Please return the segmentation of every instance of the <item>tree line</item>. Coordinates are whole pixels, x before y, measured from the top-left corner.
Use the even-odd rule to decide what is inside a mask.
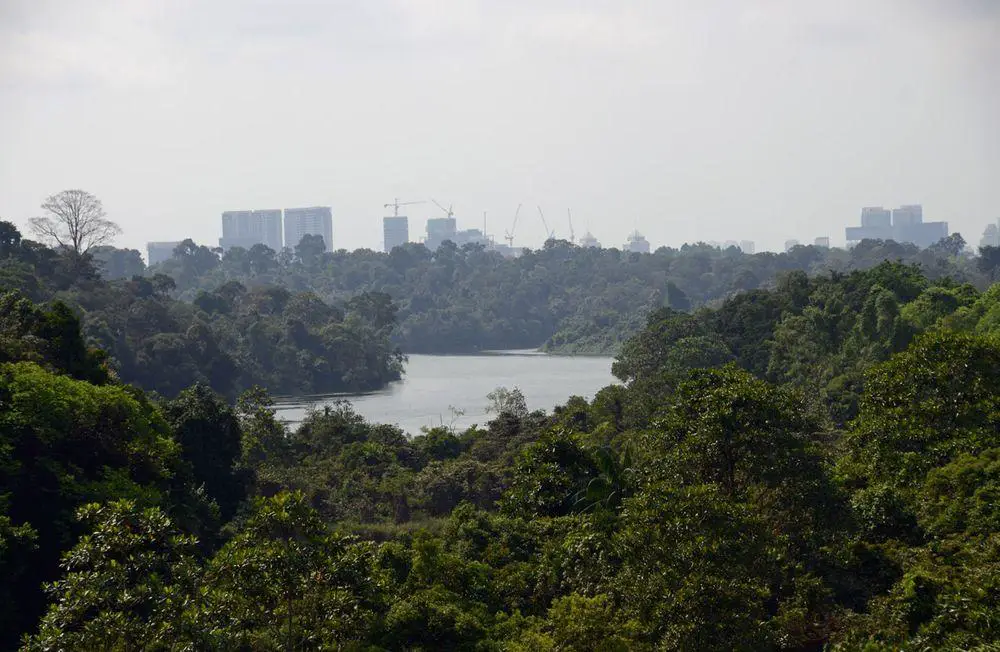
[[[540,348],[557,353],[616,354],[624,341],[641,330],[647,315],[663,307],[684,310],[715,304],[738,293],[773,287],[779,274],[800,270],[812,276],[868,269],[888,259],[920,265],[929,279],[949,278],[983,288],[990,283],[992,270],[981,270],[981,261],[966,254],[964,241],[956,234],[927,249],[889,241],[865,241],[848,251],[799,245],[788,252],[747,255],[734,247],[723,249],[703,244],[660,249],[648,256],[611,249],[589,249],[552,239],[539,251],[524,250],[517,258],[505,258],[478,245],[456,246],[448,241],[434,252],[419,244],[408,244],[387,253],[366,250],[325,252],[321,236],[307,236],[296,247],[276,252],[261,244],[249,248],[214,249],[186,240],[175,250],[173,258],[145,272],[168,274],[176,283],[175,296],[190,301],[233,280],[247,286],[276,285],[297,291],[311,291],[327,302],[336,302],[360,292],[384,292],[399,306],[399,325],[393,339],[407,353],[458,353],[485,350]],[[108,261],[108,269],[142,273],[140,253],[117,250],[97,253]]]
[[[163,274],[147,274],[128,254],[107,245],[117,227],[105,219],[98,199],[81,191],[65,191],[45,202],[52,216],[32,221],[53,246],[25,239],[13,224],[0,221],[0,321],[6,334],[29,349],[46,340],[46,332],[63,331],[68,339],[79,323],[85,344],[100,350],[112,375],[124,381],[170,397],[199,382],[231,398],[257,384],[281,395],[373,390],[401,378],[405,358],[391,339],[397,324],[397,307],[386,294],[373,291],[344,295],[334,302],[326,302],[310,291],[258,283],[248,287],[237,281],[226,282],[187,301],[177,300],[175,279]],[[35,356],[43,360],[49,354],[39,351]]]
[[[759,650],[991,649],[1000,643],[1000,438],[1000,284],[985,290],[894,261],[859,272],[780,275],[771,288],[752,290],[688,312],[662,306],[623,347],[613,369],[619,380],[589,400],[574,396],[550,413],[530,412],[514,387],[493,392],[491,420],[461,431],[436,427],[410,439],[394,426],[366,422],[343,402],[313,412],[293,431],[276,421],[266,391],[248,390],[233,404],[201,384],[164,399],[123,385],[73,322],[0,338],[0,587],[5,605],[1,645],[26,649]]]

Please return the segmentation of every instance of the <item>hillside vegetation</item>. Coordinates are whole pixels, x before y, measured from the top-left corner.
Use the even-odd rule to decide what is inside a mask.
[[[433,253],[419,243],[398,247],[386,255],[368,250],[324,252],[320,236],[307,236],[293,251],[275,252],[262,245],[218,253],[187,241],[176,250],[174,258],[146,272],[167,274],[176,282],[175,296],[191,302],[235,280],[247,288],[277,285],[293,292],[307,291],[334,305],[360,293],[387,293],[400,309],[394,340],[406,353],[457,353],[484,350],[540,348],[557,353],[617,353],[622,343],[641,329],[648,314],[664,306],[683,311],[715,303],[740,292],[773,287],[781,274],[800,270],[812,276],[868,269],[887,260],[918,264],[930,279],[948,278],[984,289],[990,280],[963,251],[964,243],[957,234],[926,250],[893,242],[866,241],[849,251],[799,246],[787,253],[747,255],[735,248],[723,250],[705,245],[686,245],[679,249],[663,248],[648,256],[611,249],[584,249],[563,241],[549,241],[544,248],[509,260],[478,246],[455,247],[450,241]],[[136,251],[132,260],[142,263]],[[125,268],[118,262],[107,267]]]
[[[894,262],[863,271],[819,275],[787,274],[769,288],[742,293],[690,313],[660,307],[622,348],[613,371],[623,383],[606,387],[591,402],[574,396],[550,414],[529,411],[515,387],[493,393],[494,420],[462,432],[438,428],[409,440],[395,427],[366,422],[343,403],[312,413],[293,432],[276,422],[265,391],[253,389],[232,405],[201,384],[164,399],[121,385],[69,316],[28,332],[0,321],[0,595],[4,603],[1,646],[34,649],[654,650],[803,650],[994,649],[1000,641],[1000,315],[1000,284],[984,290]]]

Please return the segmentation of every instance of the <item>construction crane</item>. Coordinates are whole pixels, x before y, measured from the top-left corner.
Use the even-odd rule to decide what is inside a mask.
[[[447,209],[441,204],[436,200],[432,198],[431,201],[439,208],[446,213],[448,218],[453,218],[454,215],[451,204]]]
[[[519,204],[516,210],[514,218],[511,229],[505,232],[505,240],[507,240],[509,248],[513,249],[514,232],[515,232],[518,220],[519,214],[522,206],[523,205]]]
[[[400,202],[398,198],[395,198],[393,203],[384,204],[384,208],[388,208],[392,207],[394,210],[393,216],[398,218],[398,212],[400,207],[409,205],[426,203],[426,200],[404,202]]]
[[[569,222],[570,244],[575,243],[575,235],[572,222],[571,212],[569,208],[567,208],[568,222]]]
[[[542,207],[538,206],[538,211],[541,218],[546,235],[546,240],[554,239],[555,235],[555,231],[550,231],[541,208]]]

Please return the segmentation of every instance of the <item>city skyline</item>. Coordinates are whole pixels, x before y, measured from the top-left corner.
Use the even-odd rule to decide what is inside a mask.
[[[879,207],[861,207],[860,226],[845,225],[844,229],[848,236],[842,246],[849,247],[864,238],[889,239],[904,243],[911,242],[923,248],[952,233],[945,222],[924,222],[922,204],[905,204],[893,209]],[[383,216],[383,238],[379,246],[363,246],[354,248],[388,252],[395,246],[406,243],[422,243],[434,250],[447,239],[459,246],[471,243],[485,244],[509,255],[512,251],[492,233],[476,228],[464,229],[456,217],[430,217],[425,222],[425,234],[412,238],[409,229],[409,216]],[[264,216],[277,217],[276,228],[280,229],[283,223],[284,245],[272,249],[295,247],[291,242],[307,232],[322,234],[328,251],[343,249],[332,240],[332,218],[330,206],[286,209],[230,211],[223,212],[223,233],[233,216],[256,217]],[[624,245],[611,245],[623,251],[649,253],[662,246],[680,246],[699,243],[724,249],[734,247],[748,254],[773,250],[759,248],[756,241],[747,238],[719,240],[698,240],[675,245],[651,242],[641,233],[634,229],[629,232]],[[295,221],[302,215],[317,213],[322,225],[290,227],[289,212]],[[582,247],[603,247],[589,230],[571,242]],[[805,240],[805,244],[826,248],[837,246],[830,236],[818,235]],[[238,238],[223,246],[225,235],[219,240],[224,249],[230,246],[250,247],[257,242],[268,244],[256,235],[240,243]],[[146,242],[147,252],[164,250],[164,245],[177,244],[179,240]],[[787,238],[778,251],[785,251],[801,242],[795,238]],[[521,244],[515,242],[514,250],[525,248],[536,249],[543,245]],[[963,235],[969,245],[975,247],[976,237]],[[569,240],[569,236],[556,235],[556,239]],[[927,237],[931,230],[923,227],[931,227],[935,237]],[[298,235],[288,236],[296,227]],[[852,232],[861,235],[851,239]]]
[[[338,216],[337,248],[379,247],[385,202],[433,196],[452,207],[464,226],[478,228],[484,210],[495,237],[509,230],[517,203],[545,206],[560,237],[569,230],[556,215],[571,207],[577,232],[589,231],[601,242],[618,243],[634,228],[658,246],[701,240],[753,239],[759,250],[778,250],[788,237],[809,243],[819,234],[838,238],[859,205],[917,203],[971,241],[1000,205],[1000,79],[994,68],[1000,57],[1000,3],[981,0],[806,3],[789,1],[697,3],[528,0],[374,0],[361,4],[219,0],[203,7],[188,3],[30,0],[9,0],[0,6],[0,142],[0,217],[25,227],[45,197],[67,188],[84,188],[102,199],[110,217],[126,230],[119,244],[140,250],[144,242],[188,237],[208,243],[216,236],[217,215],[235,206],[330,205]],[[537,247],[545,240],[540,220],[522,214],[516,242]],[[436,209],[428,205],[407,211],[415,234]]]

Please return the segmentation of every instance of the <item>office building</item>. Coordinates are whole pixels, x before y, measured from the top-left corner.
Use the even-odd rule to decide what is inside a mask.
[[[513,247],[507,244],[493,242],[489,245],[488,250],[499,254],[505,258],[514,258],[520,255],[521,250]]]
[[[601,248],[601,244],[596,238],[593,234],[588,231],[579,239],[579,246],[585,248]]]
[[[892,225],[896,227],[908,227],[923,223],[922,205],[905,205],[892,210]]]
[[[785,241],[784,248],[785,252],[788,252],[795,247],[800,245],[799,241],[795,239],[790,239]]]
[[[948,222],[924,222],[921,205],[904,205],[891,211],[889,222],[886,222],[885,215],[888,211],[880,207],[862,209],[862,225],[857,227],[846,227],[845,234],[849,245],[866,239],[891,240],[902,243],[910,243],[925,248],[948,236]]]
[[[747,240],[743,240],[739,243],[739,247],[744,254],[753,255],[755,252],[755,242]]]
[[[448,217],[446,218],[432,218],[427,220],[425,246],[432,251],[436,250],[445,240],[455,242],[457,231],[457,223],[455,217]]]
[[[280,250],[282,245],[281,229],[282,213],[280,209],[229,211],[222,213],[222,236],[219,241],[220,246],[224,249],[235,247],[250,248],[256,244],[263,244],[276,251]]]
[[[631,253],[650,253],[650,244],[642,234],[635,230],[630,234],[624,247],[625,250]]]
[[[284,239],[285,247],[293,249],[299,244],[305,235],[317,235],[322,236],[326,251],[333,251],[332,208],[317,206],[304,208],[288,208],[284,210]]]
[[[474,244],[486,246],[490,244],[489,238],[479,229],[468,229],[455,232],[453,240],[457,246],[461,247],[468,244]]]
[[[393,248],[404,245],[409,242],[409,238],[408,217],[404,216],[383,217],[383,240],[384,250],[386,253],[391,252]]]
[[[829,237],[817,237],[814,241],[814,246],[820,248],[829,249],[831,245]]]
[[[984,231],[984,232],[979,244],[980,247],[1000,247],[1000,220],[996,223],[988,224]]]
[[[866,207],[862,208],[861,219],[861,225],[864,227],[881,228],[889,228],[891,225],[891,211],[880,206],[878,207]]]
[[[163,241],[159,242],[147,242],[147,265],[150,266],[164,262],[172,258],[174,249],[180,244],[180,241]]]

